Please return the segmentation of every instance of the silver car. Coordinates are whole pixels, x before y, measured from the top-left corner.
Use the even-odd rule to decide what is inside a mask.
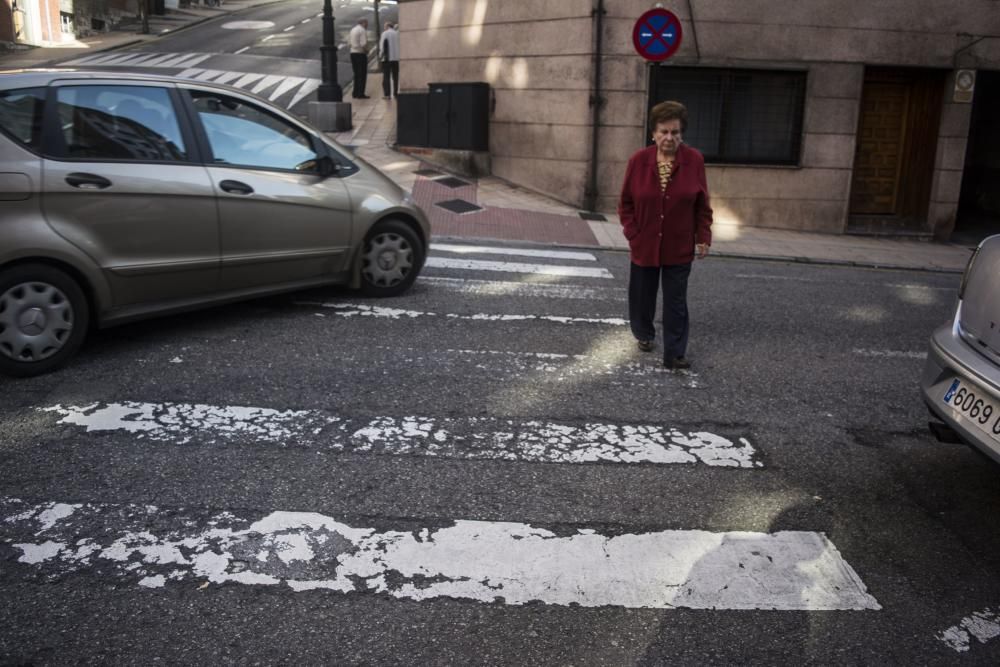
[[[942,440],[962,441],[980,450],[995,461],[1000,462],[1000,235],[987,238],[981,243],[970,260],[962,279],[958,305],[952,321],[936,330],[930,341],[928,357],[922,379],[923,397],[937,421],[930,423],[931,430]]]
[[[428,220],[406,192],[373,167],[291,114],[253,95],[222,86],[169,77],[76,71],[0,71],[0,373],[24,377],[50,371],[65,363],[79,347],[90,326],[104,327],[142,318],[269,294],[329,284],[348,284],[374,296],[394,296],[411,287],[424,263],[430,232]]]

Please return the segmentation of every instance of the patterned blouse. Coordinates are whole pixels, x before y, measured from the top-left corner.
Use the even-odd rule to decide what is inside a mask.
[[[657,161],[658,172],[659,176],[659,181],[661,192],[665,192],[671,178],[673,162],[667,163]]]

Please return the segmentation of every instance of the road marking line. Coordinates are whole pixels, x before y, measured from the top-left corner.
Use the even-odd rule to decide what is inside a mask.
[[[371,306],[363,304],[340,303],[309,301],[294,301],[295,305],[311,306],[332,309],[335,315],[342,317],[352,317],[356,316],[394,319],[426,317],[443,317],[453,319],[476,321],[546,321],[564,324],[603,324],[617,326],[626,326],[627,320],[620,318],[580,318],[544,315],[487,314],[483,313],[474,314],[440,313]]]
[[[285,78],[270,96],[268,97],[269,101],[274,101],[297,86],[303,83],[305,79],[301,77],[296,77],[290,76]]]
[[[562,299],[609,300],[619,301],[625,298],[627,293],[625,288],[592,287],[581,285],[548,284],[542,283],[529,283],[513,281],[494,281],[421,275],[418,280],[421,283],[430,283],[451,291],[484,296],[507,296],[538,297]]]
[[[227,84],[232,81],[242,76],[244,74],[240,72],[226,72],[218,77],[214,82],[221,84]]]
[[[251,48],[250,46],[246,46],[241,48],[234,52],[234,54],[239,54],[243,53]]]
[[[265,42],[266,42],[272,39],[276,36],[272,34],[265,37],[260,41]]]
[[[319,411],[281,411],[267,408],[174,403],[123,402],[82,406],[57,405],[39,410],[60,415],[56,423],[84,427],[87,432],[127,432],[139,439],[182,444],[250,441],[299,446],[320,446],[341,453],[371,453],[389,455],[416,455],[461,459],[581,464],[586,463],[637,464],[701,464],[716,467],[763,468],[754,448],[745,437],[732,440],[706,431],[688,432],[659,426],[598,423],[575,424],[494,418],[377,417],[366,419],[347,419]]]
[[[936,637],[957,652],[966,652],[970,650],[970,644],[972,637],[984,644],[993,639],[1000,637],[1000,614],[988,608],[962,619],[959,623],[938,633]]]
[[[263,78],[263,74],[248,73],[243,76],[237,81],[231,85],[238,88],[243,88],[248,85]]]
[[[794,276],[787,276],[764,274],[735,274],[733,277],[747,279],[776,280],[809,283],[819,283],[825,285],[831,284],[829,280]],[[958,287],[943,287],[923,285],[894,283],[880,283],[884,287],[914,290],[943,291],[956,291]]]
[[[431,256],[427,258],[425,266],[436,268],[443,268],[469,270],[520,273],[542,275],[551,275],[613,279],[613,275],[605,268],[580,267],[508,262],[500,262],[481,260],[440,258]]]
[[[218,77],[226,73],[221,70],[206,70],[198,75],[193,79],[201,81],[210,81],[214,80]]]
[[[304,98],[310,94],[318,88],[321,82],[316,79],[307,79],[305,83],[303,83],[299,91],[287,106],[289,109],[296,105]]]
[[[546,250],[515,248],[509,248],[494,246],[484,246],[462,245],[439,243],[432,243],[430,247],[431,251],[439,251],[463,254],[495,254],[571,260],[590,261],[598,261],[593,254],[585,252]]]
[[[557,606],[784,611],[881,610],[881,606],[833,543],[822,533],[807,531],[762,532],[673,530],[605,535],[588,528],[559,532],[519,522],[455,520],[448,525],[414,526],[398,529],[355,527],[319,513],[280,511],[244,517],[225,511],[208,517],[174,507],[167,518],[154,506],[77,504],[71,513],[42,529],[38,517],[55,503],[31,505],[16,499],[0,499],[0,539],[20,551],[19,563],[57,577],[82,572],[124,579],[146,588],[158,588],[169,582],[207,581],[215,584],[286,585],[295,592],[318,590],[340,593],[377,594],[415,601],[456,598],[487,604],[520,605],[537,602]]]
[[[293,30],[297,26],[293,25],[291,26],[289,26],[284,29],[283,28],[283,32],[287,32]]]
[[[909,351],[878,350],[854,348],[853,353],[860,356],[878,358],[896,358],[919,359],[927,359],[927,352]]]
[[[304,24],[309,22],[313,19],[309,18],[305,18],[307,19],[304,19],[299,23]]]
[[[192,67],[212,57],[217,54],[193,54],[181,59],[181,60],[171,65],[173,67]]]
[[[255,94],[260,94],[266,89],[282,81],[286,77],[283,75],[268,75],[251,89],[251,92]]]

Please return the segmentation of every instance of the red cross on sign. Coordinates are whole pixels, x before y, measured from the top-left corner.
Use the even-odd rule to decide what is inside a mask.
[[[656,62],[663,61],[672,56],[679,48],[682,40],[682,30],[680,20],[670,11],[660,8],[655,8],[644,13],[636,22],[633,32],[633,42],[636,50],[644,59]]]

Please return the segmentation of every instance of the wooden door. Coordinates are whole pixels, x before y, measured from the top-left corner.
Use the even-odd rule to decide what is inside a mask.
[[[870,68],[866,71],[860,113],[850,201],[851,224],[855,227],[869,225],[917,230],[924,226],[929,203],[944,83],[944,73],[939,71],[878,68]]]

